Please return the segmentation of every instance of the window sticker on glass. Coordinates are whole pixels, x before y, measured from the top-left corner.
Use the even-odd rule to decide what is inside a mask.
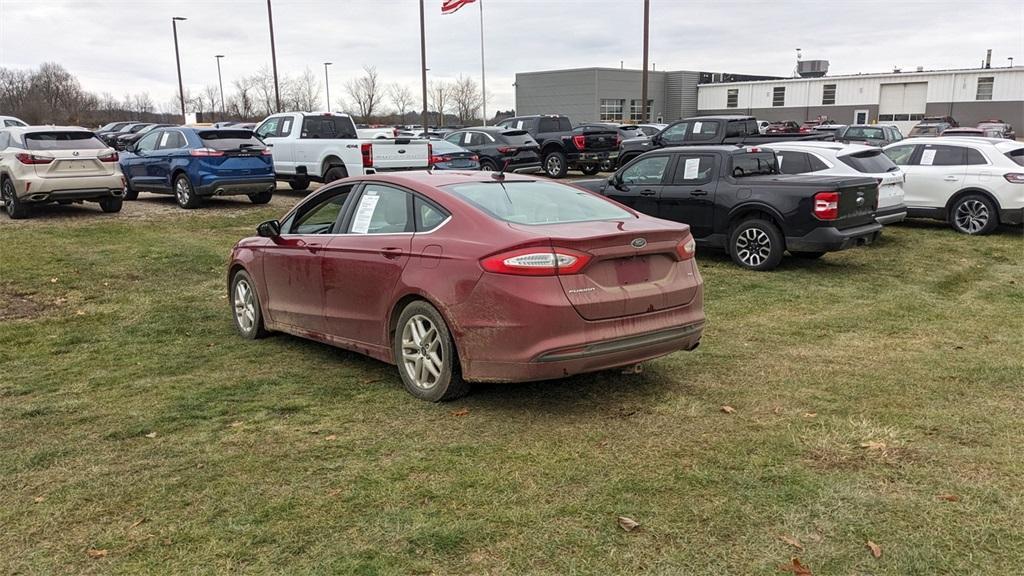
[[[352,225],[351,232],[355,234],[364,234],[368,233],[371,220],[380,197],[378,191],[367,191],[361,198]]]
[[[161,136],[161,140],[159,146],[162,147],[166,145],[168,141],[170,136],[170,132],[164,132]]]
[[[780,169],[781,170],[783,163],[784,156],[780,154],[776,154],[778,165]]]
[[[692,132],[695,133],[701,133],[702,122],[694,122]]]
[[[693,180],[698,179],[699,166],[700,162],[700,158],[690,158],[685,160],[684,169],[684,180]]]
[[[936,149],[927,149],[923,151],[921,159],[921,165],[929,166],[933,164],[936,153]]]

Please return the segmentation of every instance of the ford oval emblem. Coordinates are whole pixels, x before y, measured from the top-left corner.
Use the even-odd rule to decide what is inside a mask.
[[[647,242],[644,238],[636,238],[631,241],[631,245],[636,249],[640,249],[646,246]]]
[[[73,151],[72,154],[74,156],[79,156],[80,153],[77,151]]]
[[[859,206],[861,206],[863,205],[865,201],[863,196],[859,196],[856,200],[856,204]]]

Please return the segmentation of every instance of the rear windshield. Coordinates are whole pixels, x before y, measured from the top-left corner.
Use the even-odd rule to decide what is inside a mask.
[[[737,178],[754,175],[767,175],[779,173],[776,163],[775,155],[771,153],[759,152],[757,153],[737,154],[732,157],[732,164],[731,172],[733,176]]]
[[[843,134],[844,139],[885,140],[884,132],[882,128],[862,127],[849,127]]]
[[[528,132],[521,130],[510,130],[501,133],[501,137],[506,143],[514,145],[527,146],[535,145],[536,143],[534,139],[530,136]]]
[[[1024,166],[1024,148],[1018,148],[1004,154],[1018,165]]]
[[[446,190],[467,201],[496,219],[518,224],[533,225],[608,220],[630,219],[635,217],[610,201],[570,186],[554,182],[530,181],[496,182],[477,182],[444,186]]]
[[[839,160],[859,172],[872,174],[883,173],[896,170],[897,166],[880,150],[870,150],[847,155],[838,156]]]
[[[56,131],[52,132],[32,132],[24,135],[26,149],[33,150],[72,150],[103,149],[108,147],[90,132],[74,131]]]
[[[233,150],[245,147],[264,147],[263,143],[256,138],[251,130],[216,130],[199,132],[198,134],[204,146],[217,150]]]

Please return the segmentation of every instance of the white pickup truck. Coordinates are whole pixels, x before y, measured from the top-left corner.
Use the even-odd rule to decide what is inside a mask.
[[[430,157],[430,144],[425,140],[402,138],[359,138],[355,124],[347,114],[290,112],[271,115],[261,122],[253,132],[271,149],[276,179],[288,182],[293,190],[305,190],[311,181],[329,182],[345,177],[386,171],[428,169]]]

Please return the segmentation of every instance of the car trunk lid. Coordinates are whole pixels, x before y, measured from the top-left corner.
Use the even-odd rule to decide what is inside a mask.
[[[594,126],[582,126],[575,129],[570,139],[570,143],[580,152],[600,152],[617,150],[619,144],[618,131],[616,127]],[[581,142],[584,146],[579,146]]]
[[[53,161],[45,164],[34,164],[34,169],[37,176],[44,178],[76,178],[92,176],[109,176],[113,174],[117,165],[117,161],[101,161],[100,157],[111,157],[114,153],[112,149],[88,150],[50,150],[34,152],[33,156],[44,158],[53,158]]]

